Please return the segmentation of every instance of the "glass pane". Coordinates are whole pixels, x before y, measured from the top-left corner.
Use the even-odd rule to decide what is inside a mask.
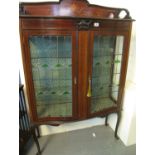
[[[103,110],[103,109],[115,106],[118,98],[119,84],[120,78],[121,66],[123,50],[123,40],[124,40],[123,36],[110,36],[96,35],[94,38],[93,60],[92,77],[92,92],[91,107],[91,111],[92,113]]]
[[[32,72],[37,107],[37,111],[38,117],[49,117],[47,116],[56,117],[65,117],[72,116],[72,60],[71,56],[72,52],[71,41],[71,36],[33,36],[29,38],[30,51],[31,55]]]

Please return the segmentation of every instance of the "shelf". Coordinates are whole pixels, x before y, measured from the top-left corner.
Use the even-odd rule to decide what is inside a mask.
[[[44,105],[46,104],[42,105],[44,104],[37,106],[37,108],[38,116],[41,117],[68,117],[72,116],[72,103],[61,103],[59,104],[54,104]]]
[[[94,99],[102,99],[109,98],[107,96],[103,97],[103,93],[102,95],[97,95],[93,96],[92,94],[91,98]],[[118,93],[118,91],[111,91],[111,95],[113,93]],[[105,92],[108,94],[109,96],[109,92]]]
[[[112,98],[106,97],[105,98],[93,99],[92,98],[91,109],[92,114],[93,113],[101,111],[107,108],[113,107],[117,107],[116,101],[115,103],[114,100],[110,99]]]

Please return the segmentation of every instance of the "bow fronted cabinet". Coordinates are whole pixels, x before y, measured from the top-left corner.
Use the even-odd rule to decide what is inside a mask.
[[[115,135],[117,138],[117,131],[121,115],[122,98],[124,90],[127,69],[132,22],[134,21],[130,16],[129,11],[123,8],[112,8],[89,4],[88,0],[60,0],[60,2],[20,3],[20,33],[24,71],[25,75],[31,122],[37,125],[45,124],[58,125],[64,122],[82,120],[95,117],[106,117],[106,123],[107,125],[108,115],[112,113],[118,113]]]

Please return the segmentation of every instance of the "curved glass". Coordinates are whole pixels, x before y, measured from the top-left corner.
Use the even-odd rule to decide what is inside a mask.
[[[38,117],[65,117],[72,116],[72,49],[71,36],[32,36],[30,37],[29,38],[29,42],[31,58],[32,70],[33,80],[35,92],[36,104]]]
[[[123,45],[124,37],[122,36],[113,36],[95,35],[94,40],[93,58],[92,77],[92,87],[91,108],[91,113],[96,113],[94,112],[102,111],[103,109],[115,106],[118,98],[119,84],[121,68],[123,49]]]

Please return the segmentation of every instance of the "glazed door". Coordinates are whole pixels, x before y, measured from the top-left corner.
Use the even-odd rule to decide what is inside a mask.
[[[25,51],[25,56],[26,70],[27,74],[26,74],[28,85],[28,89],[29,101],[31,105],[31,114],[34,121],[57,120],[68,120],[75,119],[77,115],[76,107],[77,105],[76,100],[77,102],[77,86],[76,81],[77,75],[76,68],[76,48],[75,50],[76,39],[75,32],[59,31],[50,30],[42,31],[26,31],[24,34],[24,38],[26,42]]]
[[[87,94],[89,107],[88,112],[88,116],[94,115],[105,112],[108,110],[111,110],[116,109],[119,103],[120,88],[121,84],[120,80],[121,76],[121,71],[122,61],[124,50],[123,52],[124,39],[124,35],[116,34],[112,34],[106,33],[99,31],[93,31],[95,32],[91,32],[91,39],[90,37],[92,47],[90,48],[92,49],[90,54],[89,65],[90,66],[89,71],[88,86],[88,90]]]

